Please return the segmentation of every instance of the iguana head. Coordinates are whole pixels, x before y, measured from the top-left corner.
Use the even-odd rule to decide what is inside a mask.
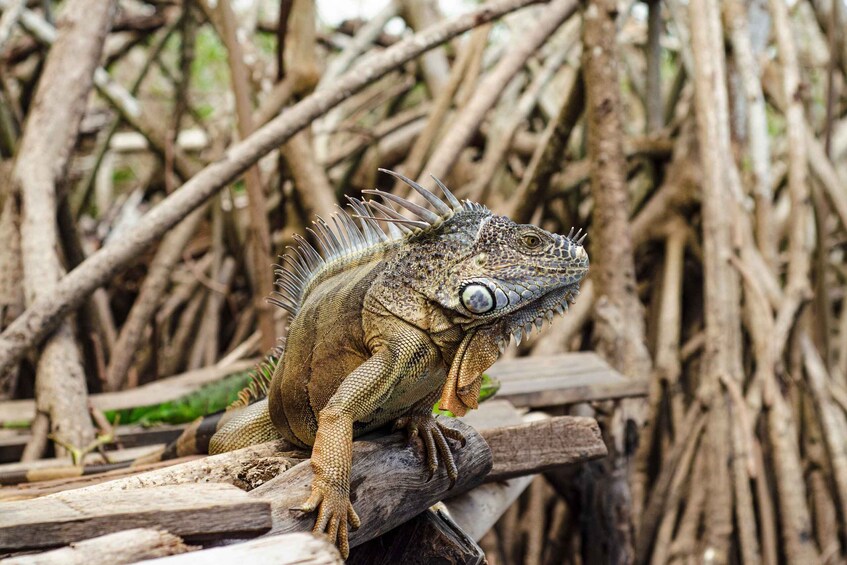
[[[558,235],[532,225],[516,223],[504,216],[495,215],[485,206],[468,201],[460,202],[436,179],[447,200],[443,201],[416,183],[392,172],[386,171],[408,183],[435,208],[434,212],[387,193],[368,191],[405,208],[419,216],[407,240],[410,244],[401,261],[403,283],[448,313],[448,318],[465,329],[493,325],[502,329],[502,347],[512,334],[518,343],[534,324],[539,328],[545,319],[551,320],[555,312],[564,313],[579,291],[579,284],[588,272],[589,259],[579,234]]]
[[[452,309],[467,318],[466,326],[478,326],[497,319],[506,319],[506,328],[519,339],[523,329],[529,324],[535,324],[539,327],[545,318],[551,319],[555,312],[563,313],[579,291],[579,284],[588,272],[589,259],[580,239],[571,232],[568,236],[552,233],[532,225],[518,224],[504,216],[490,215],[480,220],[469,253],[454,264],[438,292],[437,300],[444,306]]]

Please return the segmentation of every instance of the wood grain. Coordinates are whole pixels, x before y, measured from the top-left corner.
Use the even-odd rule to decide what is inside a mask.
[[[501,361],[494,364],[486,373],[500,381],[501,385],[496,398],[508,400],[518,407],[542,408],[584,402],[642,396],[647,395],[648,375],[638,378],[627,378],[612,368],[593,352],[575,352],[555,355],[526,357]]]
[[[191,547],[184,544],[180,538],[162,530],[137,528],[105,535],[72,544],[66,547],[36,554],[23,555],[3,560],[4,565],[88,565],[92,563],[108,563],[112,565],[120,565],[182,553],[190,551]]]
[[[149,561],[145,561],[145,565],[204,565],[232,563],[240,563],[252,565],[340,565],[344,563],[335,547],[326,540],[304,533],[268,536],[229,546],[213,548]]]
[[[433,504],[452,493],[464,492],[480,484],[491,469],[493,455],[479,433],[458,420],[447,419],[446,424],[464,433],[467,443],[461,448],[451,442],[453,455],[459,471],[459,478],[453,489],[443,467],[428,482],[421,445],[417,443],[409,445],[404,437],[398,434],[355,442],[351,480],[351,499],[363,525],[350,535],[350,544],[354,546],[385,533],[425,510]],[[305,514],[295,509],[308,498],[314,475],[309,462],[303,462],[282,475],[251,491],[249,496],[271,501],[274,524],[271,533],[282,533],[311,530],[316,514]]]
[[[493,468],[486,478],[486,482],[503,480],[519,476],[536,473],[564,465],[583,462],[603,457],[608,453],[597,424],[593,418],[563,416],[511,426],[484,430],[482,434],[494,454]]]
[[[230,485],[203,483],[111,492],[84,493],[69,491],[32,500],[0,503],[0,550],[13,550],[52,547],[131,528],[161,528],[184,538],[201,539],[216,536],[240,537],[251,536],[267,531],[271,525],[269,503],[249,497],[241,490]]]

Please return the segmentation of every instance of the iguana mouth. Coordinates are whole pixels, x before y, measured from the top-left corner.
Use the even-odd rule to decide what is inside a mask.
[[[569,305],[575,303],[576,298],[579,294],[579,281],[550,291],[523,307],[515,311],[511,316],[515,320],[508,326],[508,330],[498,343],[498,347],[502,354],[508,344],[510,338],[514,338],[516,345],[520,344],[525,335],[528,339],[534,325],[537,331],[541,330],[545,319],[549,322],[553,321],[554,314],[565,315],[569,309]]]

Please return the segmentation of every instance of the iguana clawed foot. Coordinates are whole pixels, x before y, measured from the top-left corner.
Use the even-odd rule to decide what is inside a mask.
[[[458,477],[458,471],[453,456],[446,438],[459,441],[463,447],[467,441],[460,432],[441,423],[431,414],[419,415],[403,416],[395,422],[393,429],[397,430],[405,428],[408,434],[409,442],[413,442],[415,437],[420,437],[423,442],[426,451],[427,467],[429,475],[427,480],[431,480],[438,468],[439,462],[439,453],[443,460],[451,483],[450,488],[454,485]]]
[[[297,509],[304,512],[312,512],[318,508],[318,515],[312,532],[317,535],[324,534],[338,547],[340,552],[345,560],[349,555],[348,522],[352,530],[359,529],[361,522],[350,501],[349,492],[342,488],[326,484],[316,478],[313,483],[311,495],[307,501]]]

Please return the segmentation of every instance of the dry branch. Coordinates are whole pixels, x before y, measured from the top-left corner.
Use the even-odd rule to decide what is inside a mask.
[[[98,64],[114,7],[114,2],[76,0],[65,6],[63,25],[46,60],[44,74],[35,95],[34,106],[21,139],[12,178],[21,197],[21,251],[26,301],[29,306],[38,301],[50,301],[64,272],[58,255],[57,202],[60,198],[59,184],[65,174],[93,82],[94,71]],[[77,446],[87,445],[95,436],[87,414],[85,377],[70,322],[65,321],[47,341],[39,358],[36,380],[38,409],[44,418],[49,415],[51,432],[64,441]],[[27,459],[38,458],[43,448],[43,437],[36,437],[24,455]]]
[[[695,68],[696,117],[701,166],[703,171],[702,196],[704,266],[706,275],[704,292],[705,304],[706,350],[703,364],[702,393],[711,403],[706,432],[704,455],[711,481],[705,509],[706,531],[705,537],[721,561],[728,559],[732,516],[732,492],[727,462],[730,452],[728,444],[730,412],[728,402],[721,394],[720,379],[725,378],[740,381],[742,373],[738,277],[727,260],[732,254],[732,221],[739,205],[731,188],[737,173],[729,144],[729,113],[726,89],[725,59],[718,3],[711,0],[695,0],[690,6],[691,29]]]
[[[231,147],[223,158],[205,168],[148,213],[131,229],[90,257],[65,277],[48,297],[36,301],[0,335],[0,374],[4,372],[36,342],[41,340],[68,313],[92,292],[125,266],[128,261],[262,157],[328,110],[403,63],[465,31],[535,2],[531,0],[498,0],[445,22],[398,43],[382,52],[369,57],[337,81],[333,88],[315,92],[258,130],[248,138]]]
[[[498,64],[496,68],[481,80],[472,99],[463,108],[461,114],[452,124],[448,132],[440,142],[423,169],[426,173],[418,182],[426,182],[430,175],[440,178],[446,177],[470,139],[477,131],[485,115],[495,103],[506,86],[534,53],[578,8],[578,3],[574,0],[555,0],[540,12],[543,16],[536,26],[516,44]]]

